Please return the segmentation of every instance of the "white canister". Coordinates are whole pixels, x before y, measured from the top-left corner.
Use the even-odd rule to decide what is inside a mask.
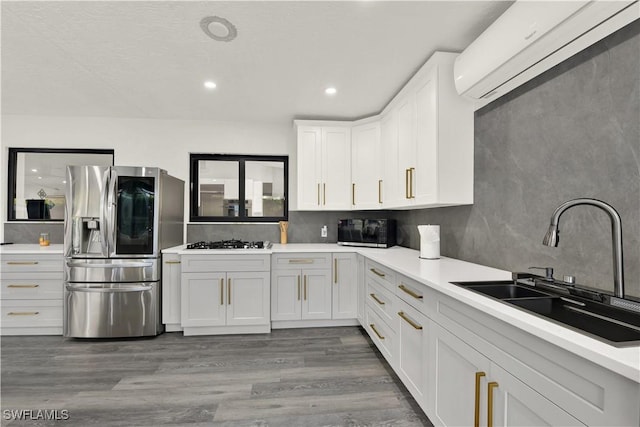
[[[419,225],[417,226],[420,236],[420,258],[427,259],[440,259],[440,225]]]

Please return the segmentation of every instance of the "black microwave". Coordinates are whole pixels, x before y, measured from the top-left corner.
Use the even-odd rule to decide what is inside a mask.
[[[361,246],[383,248],[387,248],[396,245],[396,221],[392,219],[343,219],[338,221],[338,244],[349,246]]]

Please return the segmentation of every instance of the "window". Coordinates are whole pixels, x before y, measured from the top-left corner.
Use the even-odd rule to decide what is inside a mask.
[[[190,165],[191,188],[190,197],[190,221],[231,222],[274,222],[288,219],[288,156],[265,156],[202,154],[190,154]]]
[[[66,165],[89,165],[112,166],[114,159],[114,151],[109,149],[60,149],[38,148],[9,148],[8,189],[8,210],[7,217],[9,221],[64,221],[66,174]]]

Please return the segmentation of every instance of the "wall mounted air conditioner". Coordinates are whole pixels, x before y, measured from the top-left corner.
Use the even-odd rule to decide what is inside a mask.
[[[521,0],[516,2],[458,56],[454,66],[455,85],[459,94],[484,101],[480,106],[494,100],[592,44],[640,17],[640,4],[636,1],[599,0],[595,1],[539,1]]]

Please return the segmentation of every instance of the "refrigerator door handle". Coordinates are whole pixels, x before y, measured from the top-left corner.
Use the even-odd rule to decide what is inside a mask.
[[[116,252],[116,235],[117,231],[116,229],[117,201],[116,188],[118,177],[117,173],[114,168],[110,168],[109,182],[108,183],[107,192],[109,200],[108,203],[108,210],[109,214],[107,218],[107,228],[108,232],[107,236],[108,242],[108,256],[113,256]],[[105,235],[107,232],[105,229]]]
[[[66,285],[66,290],[74,292],[88,292],[111,293],[139,292],[140,292],[153,290],[151,286],[133,286],[113,288],[109,287],[85,287],[69,285]]]
[[[102,269],[111,268],[131,268],[152,267],[155,265],[150,262],[140,262],[118,263],[112,263],[108,264],[102,263],[73,262],[72,262],[67,262],[67,267],[98,268]]]
[[[110,168],[108,168],[104,175],[103,180],[102,210],[102,217],[100,223],[101,246],[103,255],[108,257],[109,253],[109,244],[107,236],[107,231],[109,228],[110,203],[109,198],[109,193],[108,189],[110,184]]]

